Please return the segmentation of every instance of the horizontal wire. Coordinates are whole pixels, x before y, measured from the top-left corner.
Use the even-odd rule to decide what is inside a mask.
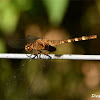
[[[70,59],[70,60],[100,60],[100,55],[73,55],[73,54],[63,54],[63,55],[48,54],[50,57],[47,56],[43,54],[40,55],[40,54],[38,56],[39,59],[50,59],[51,56],[51,59]],[[6,59],[32,59],[32,58],[37,59],[37,57],[35,57],[35,55],[33,55],[31,56],[31,54],[15,54],[15,53],[2,53],[0,54],[0,58],[6,58]],[[35,57],[35,58],[34,58]]]

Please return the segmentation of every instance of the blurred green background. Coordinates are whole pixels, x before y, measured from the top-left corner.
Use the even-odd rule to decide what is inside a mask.
[[[57,46],[57,51],[53,54],[96,54],[96,55],[100,54],[99,38],[100,28],[100,0],[0,0],[0,53],[28,53],[23,49],[13,47],[19,47],[14,41],[13,44],[15,45],[8,45],[8,40],[11,40],[25,38],[29,35],[40,37],[44,37],[50,39],[59,40],[71,38],[80,37],[84,35],[90,35],[97,34],[98,38],[94,40],[84,41],[72,43],[64,44]],[[66,60],[44,60],[40,59],[36,60],[31,60],[5,59],[0,59],[0,100],[92,100],[91,96],[94,92],[94,94],[100,94],[100,61],[96,61]],[[31,93],[29,90],[31,87]]]

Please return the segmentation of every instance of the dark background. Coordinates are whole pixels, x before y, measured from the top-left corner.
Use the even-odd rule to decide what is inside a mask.
[[[0,53],[27,53],[24,48],[15,42],[16,39],[20,41],[23,37],[25,39],[28,35],[32,35],[38,37],[43,37],[49,39],[58,40],[62,40],[64,39],[80,37],[85,35],[87,36],[96,34],[98,38],[94,40],[83,41],[79,42],[64,44],[57,46],[57,51],[53,52],[55,54],[90,54],[88,55],[94,54],[99,55],[100,53],[99,39],[100,25],[100,0],[9,0],[5,1],[0,1]],[[5,59],[0,59],[0,100],[57,100],[92,100],[91,96],[94,92],[94,94],[100,94],[100,85],[99,87],[100,81],[100,61],[93,61],[71,60],[44,60],[40,59],[36,60],[31,60]],[[12,44],[7,43],[11,39]],[[31,87],[31,93],[29,90]],[[33,84],[32,82],[33,79]]]

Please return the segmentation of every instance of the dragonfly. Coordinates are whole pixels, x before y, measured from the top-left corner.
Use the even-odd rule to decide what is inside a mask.
[[[45,38],[41,38],[30,35],[27,35],[29,36],[25,39],[20,39],[12,40],[8,41],[8,43],[11,47],[16,48],[23,48],[29,53],[31,53],[31,56],[35,54],[35,58],[37,55],[37,58],[40,58],[38,54],[43,54],[47,56],[51,59],[51,55],[50,57],[49,55],[46,51],[45,53],[45,50],[51,53],[52,52],[56,51],[56,46],[61,44],[74,42],[86,40],[95,39],[97,38],[97,35],[84,36],[77,38],[70,39],[60,40],[49,40]],[[24,67],[26,67],[25,64],[27,63],[23,64],[24,65],[20,67],[22,68],[19,68],[17,72],[14,74],[13,75],[8,81],[7,83],[7,87],[11,87],[12,88],[17,87],[16,81],[18,80],[16,79],[20,79],[21,75],[24,75],[22,74],[23,70],[27,69]],[[33,80],[34,80],[36,79],[32,79],[32,85],[31,86],[29,90],[29,95],[30,93],[32,88],[33,82],[34,84]],[[23,79],[21,79],[21,81],[24,80],[23,83],[26,81]],[[37,73],[40,69],[38,67]],[[12,87],[13,86],[15,87]]]
[[[46,51],[52,52],[56,51],[56,47],[55,46],[65,43],[69,43],[78,41],[87,40],[93,39],[97,38],[97,35],[85,36],[84,36],[77,38],[62,40],[49,40],[45,38],[39,38],[29,35],[28,36],[28,41],[30,42],[25,45],[25,50],[28,52],[32,52],[31,56],[32,55],[33,55],[35,51],[36,53],[36,55],[38,59],[38,54],[41,53],[42,53],[50,57],[51,58],[48,54],[43,51],[44,50],[48,50]]]
[[[41,38],[30,35],[28,35],[28,37],[26,39],[10,40],[8,42],[9,45],[14,48],[24,48],[27,52],[31,54],[31,57],[34,53],[35,56],[32,58],[35,58],[37,56],[37,58],[41,58],[37,55],[40,54],[43,54],[47,56],[51,59],[51,57],[47,54],[55,51],[56,51],[56,46],[61,44],[74,42],[88,40],[92,39],[96,39],[97,37],[97,35],[84,36],[76,38],[71,39],[59,40],[49,40],[45,38]]]

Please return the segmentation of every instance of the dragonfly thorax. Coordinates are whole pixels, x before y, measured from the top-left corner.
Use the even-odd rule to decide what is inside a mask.
[[[27,43],[29,44],[25,45],[25,49],[27,52],[31,52],[33,49],[33,44],[31,43]]]

